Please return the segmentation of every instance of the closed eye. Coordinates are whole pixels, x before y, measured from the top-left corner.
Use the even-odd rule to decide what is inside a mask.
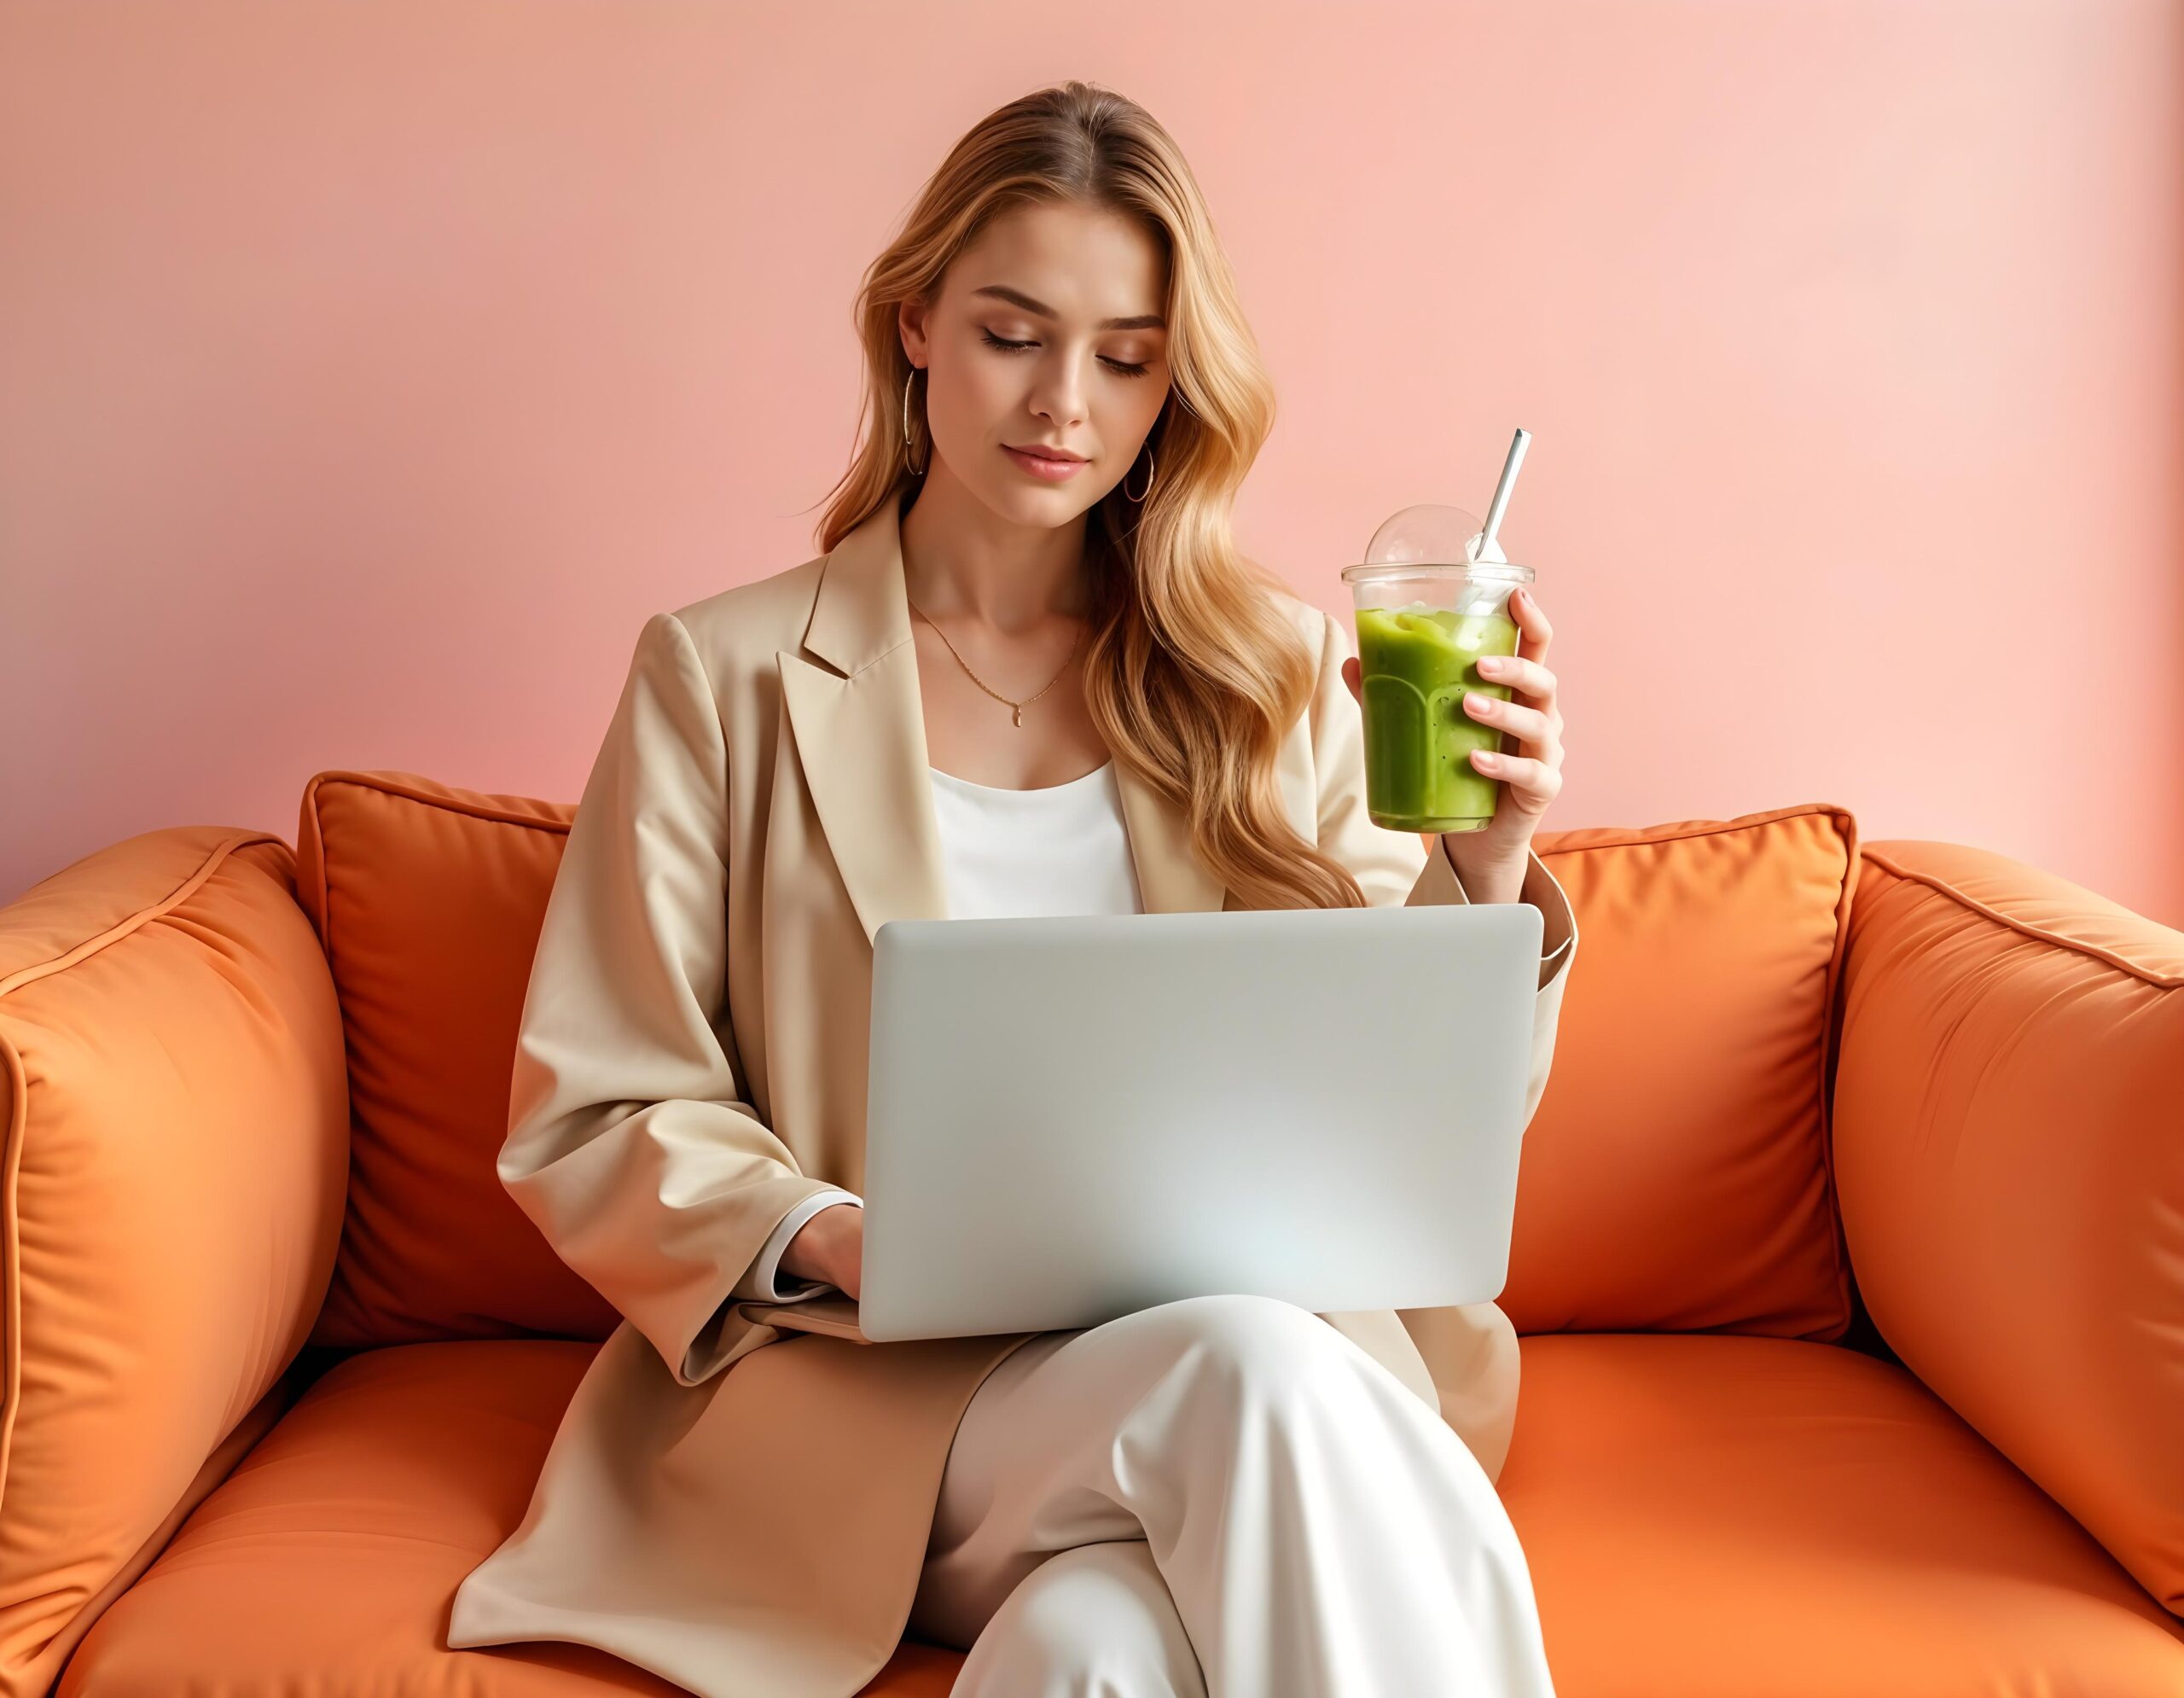
[[[1036,341],[1013,341],[1002,339],[987,330],[981,330],[982,338],[987,345],[1005,352],[1019,352],[1036,346]],[[1102,360],[1119,375],[1132,377],[1141,376],[1148,371],[1149,363],[1132,363],[1118,361],[1102,356]]]

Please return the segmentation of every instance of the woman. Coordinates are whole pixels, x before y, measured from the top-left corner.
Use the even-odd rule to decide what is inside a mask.
[[[1576,933],[1566,898],[1530,846],[1563,759],[1544,614],[1521,599],[1511,703],[1477,709],[1521,750],[1480,765],[1507,785],[1490,828],[1426,845],[1366,817],[1356,666],[1345,627],[1234,553],[1228,510],[1271,422],[1271,396],[1195,185],[1170,137],[1131,102],[1076,82],[1003,107],[958,143],[865,283],[859,316],[880,416],[824,520],[820,557],[648,620],[578,812],[543,922],[517,1045],[502,1179],[560,1253],[625,1317],[575,1388],[520,1525],[456,1592],[450,1648],[555,1638],[600,1646],[703,1694],[847,1698],[880,1671],[904,1633],[968,1650],[956,1695],[1549,1693],[1524,1556],[1495,1491],[1515,1404],[1515,1337],[1497,1306],[1321,1315],[1244,1295],[1186,1300],[1071,1332],[872,1345],[839,1312],[858,1294],[865,1045],[873,933],[889,917],[1531,900],[1546,920],[1525,1119],[1543,1090]]]

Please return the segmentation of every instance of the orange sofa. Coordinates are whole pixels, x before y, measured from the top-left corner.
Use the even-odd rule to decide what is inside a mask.
[[[2184,1695],[2184,936],[2052,876],[1976,848],[1911,841],[1861,846],[1849,811],[1816,804],[1716,820],[1544,834],[1538,846],[1579,909],[1582,938],[1548,1093],[1528,1135],[1506,1306],[1524,1340],[1521,1404],[1502,1490],[1527,1551],[1563,1698]],[[52,875],[0,911],[0,1100],[7,1135],[0,1267],[0,1698],[52,1689],[81,1697],[667,1693],[664,1683],[585,1647],[440,1648],[454,1585],[516,1523],[565,1401],[614,1316],[539,1240],[495,1180],[507,1076],[531,951],[572,809],[398,774],[334,771],[307,786],[295,845],[254,830],[183,827],[131,837]],[[907,1642],[870,1692],[944,1695],[959,1656]]]

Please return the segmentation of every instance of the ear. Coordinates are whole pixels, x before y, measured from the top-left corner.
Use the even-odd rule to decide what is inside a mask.
[[[906,354],[915,366],[924,367],[929,363],[929,346],[926,326],[930,305],[921,297],[911,297],[898,304],[897,323]]]

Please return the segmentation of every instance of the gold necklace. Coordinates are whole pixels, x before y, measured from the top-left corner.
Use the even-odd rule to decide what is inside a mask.
[[[1069,655],[1066,660],[1063,667],[1046,686],[1021,701],[1014,701],[990,689],[972,670],[938,625],[913,603],[909,602],[912,610],[933,628],[950,653],[978,686],[986,693],[1012,707],[1014,726],[1021,729],[1021,708],[1044,694],[1067,672],[1070,665],[1074,660],[1081,643],[1084,628],[1082,621]]]

